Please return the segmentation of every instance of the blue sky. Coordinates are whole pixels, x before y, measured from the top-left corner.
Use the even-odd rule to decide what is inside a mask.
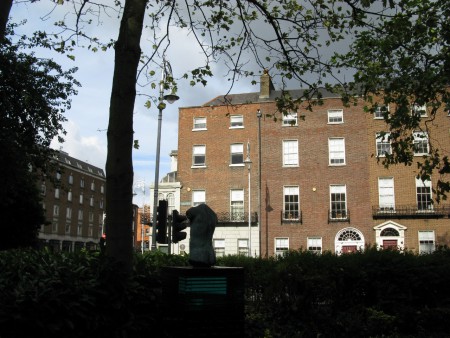
[[[94,53],[82,48],[77,48],[74,52],[75,62],[65,56],[45,50],[36,50],[36,56],[52,58],[66,69],[73,67],[79,68],[75,76],[82,85],[77,96],[72,97],[72,109],[65,114],[68,120],[64,125],[67,134],[63,144],[53,143],[53,147],[67,152],[72,156],[104,169],[107,152],[106,130],[108,126],[109,105],[114,63],[113,51]],[[171,105],[168,104],[163,113],[162,125],[160,178],[170,171],[170,151],[177,149],[178,108],[183,107],[200,105],[219,95],[224,94],[229,90],[229,84],[219,64],[214,66],[214,70],[218,75],[208,82],[207,86],[192,87],[186,82],[180,82],[178,93],[180,100]],[[135,139],[139,140],[140,148],[133,152],[134,173],[136,185],[142,185],[145,181],[146,191],[154,179],[158,111],[154,105],[148,110],[144,105],[146,100],[138,95],[135,106],[134,123]],[[65,6],[55,6],[51,1],[39,1],[33,4],[27,3],[17,3],[12,6],[11,18],[14,23],[26,19],[27,23],[17,31],[28,35],[37,30],[55,31],[53,23],[64,15],[70,7]],[[193,37],[182,31],[172,31],[171,48],[167,55],[173,69],[174,77],[180,77],[190,69],[199,65],[202,58],[201,52],[195,46]],[[118,18],[104,16],[101,24],[95,24],[85,28],[90,33],[94,32],[97,37],[108,40],[117,36],[119,24]],[[235,85],[232,92],[249,92],[258,91],[257,87],[250,84],[251,79],[243,79]],[[137,87],[141,93],[158,96],[158,89]],[[150,48],[147,37],[151,32],[144,31],[141,44],[144,50]],[[135,202],[141,204],[149,194],[142,195],[142,189],[136,189],[137,195]],[[154,66],[157,76],[160,77],[160,68]]]

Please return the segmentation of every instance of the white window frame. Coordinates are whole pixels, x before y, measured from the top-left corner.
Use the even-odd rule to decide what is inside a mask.
[[[389,138],[390,137],[390,133],[384,133],[383,137],[381,133],[377,133],[376,136],[376,156],[379,157],[383,157],[387,156],[385,154],[391,155],[392,151],[391,142]]]
[[[53,221],[52,224],[52,233],[57,233],[58,231],[58,222]]]
[[[54,193],[55,193],[54,195],[55,199],[59,199],[60,197],[60,190],[59,188],[55,188]]]
[[[82,209],[79,209],[78,212],[78,220],[80,221],[84,220],[83,219],[84,214]]]
[[[59,205],[54,205],[53,210],[53,216],[59,216]]]
[[[283,166],[286,167],[297,167],[299,164],[298,143],[298,140],[283,140]]]
[[[282,125],[283,127],[298,126],[298,113],[296,112],[292,112],[290,113],[285,114],[287,115],[282,114]]]
[[[418,212],[428,212],[433,211],[432,196],[432,184],[431,180],[422,181],[419,177],[415,179],[416,185],[416,203]]]
[[[104,208],[104,203],[103,199],[100,199],[99,204],[99,208],[102,209]]]
[[[340,124],[344,123],[343,113],[343,109],[330,109],[327,111],[328,119],[328,124]]]
[[[91,191],[95,191],[95,183],[96,182],[92,181],[90,187]]]
[[[91,211],[90,210],[88,216],[89,216],[88,220],[89,218],[89,222],[93,222],[94,220],[94,213]]]
[[[206,203],[206,191],[204,190],[193,190],[192,193],[192,206],[198,206],[198,205]]]
[[[274,240],[274,251],[276,256],[283,256],[289,249],[289,238],[287,237],[275,237]]]
[[[207,130],[207,118],[205,117],[194,117],[193,122],[193,129],[191,130],[196,131]]]
[[[307,240],[307,250],[321,255],[323,246],[322,241],[322,237],[308,237]]]
[[[421,156],[428,155],[429,153],[429,143],[428,134],[429,133],[420,131],[421,132],[415,132],[413,133],[414,143],[414,156]],[[421,151],[425,148],[425,143],[426,145],[426,152]],[[420,149],[417,149],[419,145],[420,145]]]
[[[79,204],[83,204],[83,194],[81,191],[79,198]]]
[[[230,145],[230,166],[244,166],[244,144],[242,143],[234,143]],[[242,162],[239,162],[233,163],[233,158],[237,158],[237,156],[242,156]]]
[[[213,244],[216,257],[221,257],[225,256],[225,239],[213,239]]]
[[[238,239],[237,244],[238,244],[238,248],[237,249],[238,255],[247,256],[248,256],[248,239]]]
[[[347,200],[348,200],[347,196],[346,185],[330,185],[330,219],[347,219],[348,217]],[[338,195],[339,193],[339,195],[344,194],[344,200],[337,200],[335,197],[333,200],[333,195]],[[341,206],[337,207],[340,203]],[[342,202],[343,204],[343,209],[342,206]]]
[[[374,119],[384,119],[384,117],[383,115],[385,111],[389,112],[389,105],[377,105],[374,111],[373,116],[374,114]]]
[[[81,236],[82,234],[83,227],[82,224],[78,223],[80,224],[77,224],[77,236]]]
[[[71,219],[72,215],[72,209],[71,207],[67,207],[66,210],[66,219]]]
[[[70,203],[72,200],[73,195],[71,190],[70,189],[67,195],[67,199]]]
[[[242,221],[245,219],[244,198],[244,189],[231,189],[230,192],[230,220],[233,221]]]
[[[192,155],[192,168],[206,167],[206,145],[195,145],[193,146]],[[200,160],[203,158],[203,161]]]
[[[329,165],[332,166],[341,166],[346,165],[346,159],[345,142],[345,138],[339,137],[333,137],[328,139],[329,157]]]
[[[84,178],[81,178],[80,181],[80,187],[83,188],[85,187],[85,182]]]
[[[419,250],[419,254],[428,254],[434,252],[436,248],[435,234],[435,230],[419,230],[418,232]]]
[[[242,115],[231,115],[230,118],[230,125],[229,129],[240,129],[244,128],[244,116]]]
[[[394,178],[392,177],[378,177],[378,184],[379,206],[379,211],[384,212],[395,212],[395,199]]]
[[[421,105],[414,103],[411,107],[411,114],[415,115],[419,117],[427,117],[427,104]]]
[[[73,174],[71,173],[68,177],[68,182],[71,186],[73,183]]]
[[[299,186],[283,186],[283,220],[300,220],[300,195]],[[296,196],[296,201],[295,199]]]
[[[104,190],[105,190],[104,184],[101,184],[100,189],[100,193],[103,194],[104,194]]]
[[[65,232],[66,234],[70,234],[71,229],[71,225],[70,223],[66,223],[65,226]]]

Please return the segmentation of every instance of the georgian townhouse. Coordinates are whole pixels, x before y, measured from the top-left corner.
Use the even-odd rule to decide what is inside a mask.
[[[329,251],[341,254],[363,249],[369,245],[403,248],[423,252],[448,243],[448,231],[450,224],[448,217],[448,203],[430,208],[432,182],[422,182],[415,179],[415,168],[401,165],[388,169],[377,163],[376,153],[389,148],[389,142],[377,139],[380,132],[388,129],[378,113],[372,115],[364,112],[365,101],[359,99],[356,105],[344,106],[340,97],[325,90],[321,91],[323,104],[313,106],[312,111],[302,107],[283,116],[276,112],[276,99],[282,92],[274,89],[268,74],[261,75],[260,92],[220,96],[200,106],[179,108],[178,179],[181,183],[181,212],[201,203],[206,203],[217,213],[219,222],[213,237],[216,254],[246,254],[268,256],[280,254],[289,249],[303,249],[318,252]],[[450,117],[443,113],[435,123],[437,132],[432,133],[443,149],[450,150]],[[417,157],[427,153],[426,138],[417,131]],[[302,90],[290,90],[290,95],[295,98],[302,94]]]

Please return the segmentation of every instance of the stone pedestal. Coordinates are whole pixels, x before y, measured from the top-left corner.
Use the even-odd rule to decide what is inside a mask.
[[[164,314],[163,314],[165,330],[169,337],[244,337],[244,268],[228,267],[212,267],[208,268],[188,267],[165,267],[162,271]]]

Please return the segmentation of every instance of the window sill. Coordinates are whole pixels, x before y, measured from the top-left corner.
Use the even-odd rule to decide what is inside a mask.
[[[206,128],[195,128],[191,130],[194,132],[197,131],[205,131],[208,129]]]
[[[344,122],[329,122],[326,124],[331,125],[335,125],[344,124]]]
[[[346,166],[346,163],[341,163],[343,164],[329,164],[329,167],[339,167]]]
[[[244,126],[232,126],[234,127],[229,127],[229,129],[244,129]]]
[[[229,167],[243,167],[246,165],[243,163],[241,164],[230,164]]]
[[[205,165],[201,166],[191,166],[191,169],[198,169],[207,168],[207,166]]]
[[[282,165],[282,168],[297,168],[300,166],[297,164],[295,165]]]

